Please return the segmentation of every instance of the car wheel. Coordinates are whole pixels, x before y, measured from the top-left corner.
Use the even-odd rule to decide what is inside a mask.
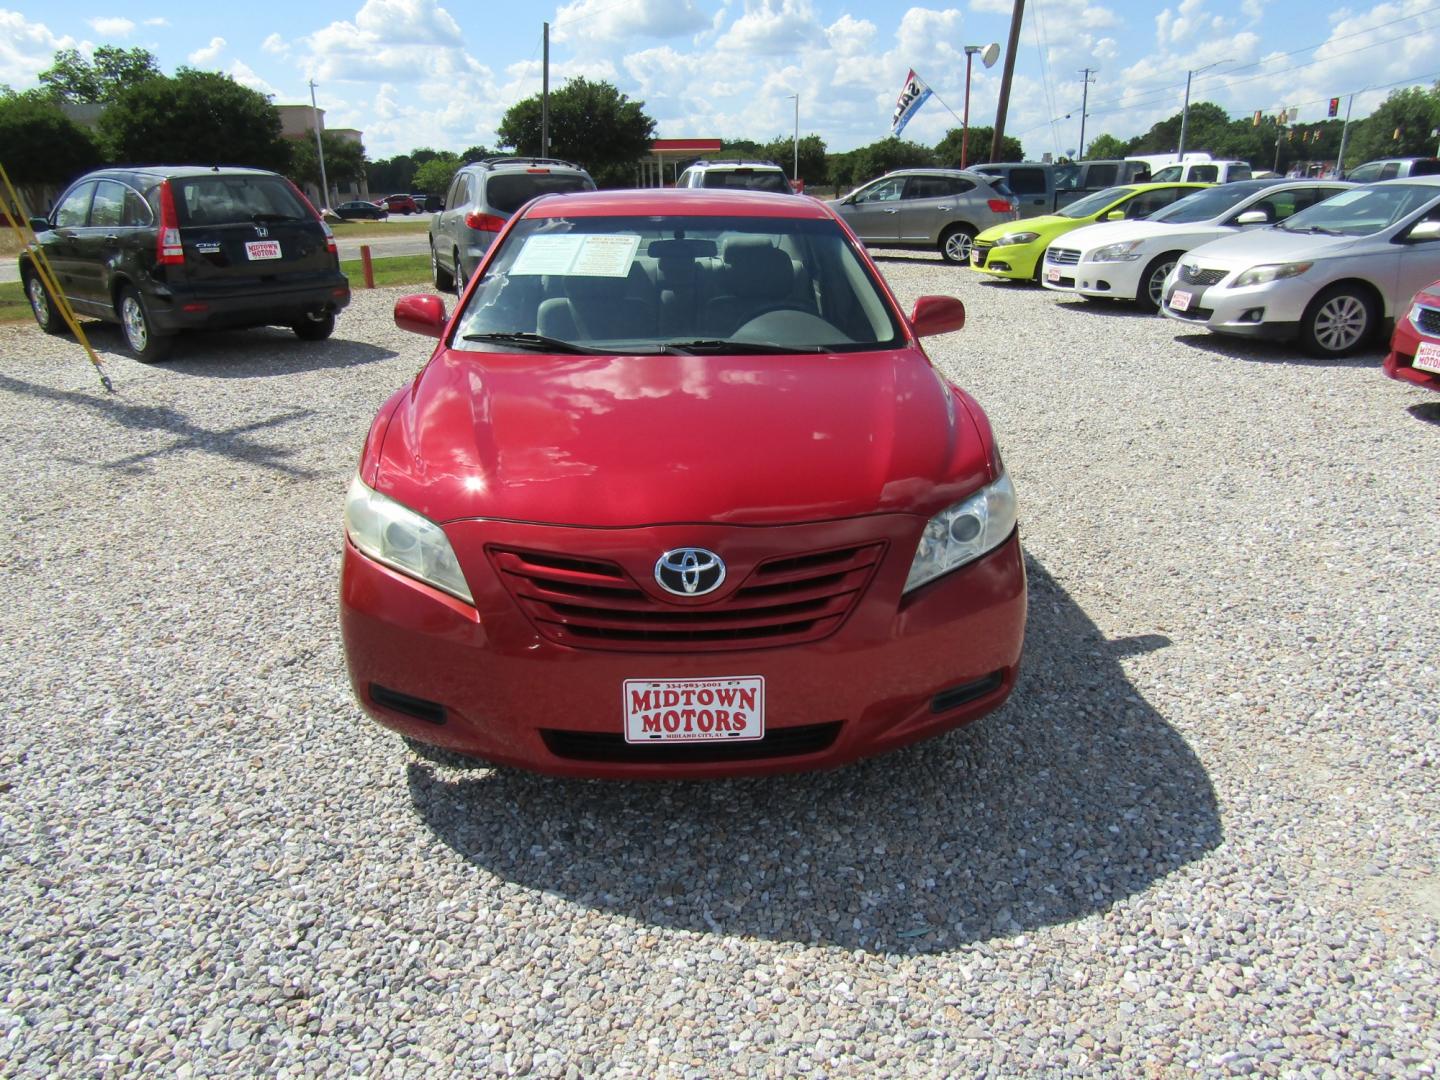
[[[1373,300],[1368,294],[1353,286],[1339,285],[1323,291],[1315,297],[1302,316],[1300,327],[1301,344],[1309,355],[1324,358],[1344,357],[1361,346],[1371,336],[1376,324],[1376,308]]]
[[[1158,311],[1163,295],[1164,281],[1178,261],[1179,253],[1171,252],[1156,257],[1146,268],[1141,277],[1135,301],[1140,309],[1152,312]]]
[[[329,338],[333,333],[335,326],[335,313],[331,311],[315,313],[308,313],[290,325],[299,339],[309,341],[319,341]]]
[[[454,266],[454,271],[453,273],[455,288],[456,297],[463,296],[468,279],[464,269],[458,249],[453,252]]]
[[[134,288],[126,286],[120,291],[118,307],[123,335],[130,351],[135,358],[144,363],[152,363],[165,359],[171,352],[173,345],[173,337],[157,332],[140,295]]]
[[[952,263],[965,264],[969,262],[975,232],[967,227],[956,225],[947,229],[941,237],[939,247],[944,260]]]
[[[28,271],[25,275],[25,291],[35,318],[41,329],[48,334],[59,334],[64,326],[63,319],[44,285],[37,274]]]
[[[432,243],[430,254],[433,284],[438,291],[448,291],[454,286],[453,274],[443,269],[438,260],[438,254]]]

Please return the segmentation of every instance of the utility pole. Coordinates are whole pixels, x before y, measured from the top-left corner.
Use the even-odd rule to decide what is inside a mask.
[[[1090,77],[1099,70],[1086,67],[1081,73],[1083,82],[1082,103],[1082,114],[1078,155],[1077,160],[1083,160],[1085,155],[1085,132],[1088,104],[1088,87],[1094,80]]]
[[[796,183],[800,180],[798,169],[798,139],[799,117],[799,102],[800,96],[797,90],[797,94],[792,95],[795,101],[794,136],[794,164],[792,178]]]
[[[312,102],[312,118],[314,122],[314,126],[318,160],[321,176],[321,210],[328,208],[329,196],[328,181],[326,175],[323,147],[321,136],[321,123],[315,96],[316,83],[311,78],[308,83],[311,92]]]
[[[547,21],[543,25],[542,101],[540,157],[549,157],[548,103],[549,93],[549,25]]]
[[[1338,178],[1344,178],[1343,164],[1348,138],[1348,131],[1355,94],[1352,92],[1347,105],[1346,116],[1342,131],[1342,137],[1338,153],[1337,161],[1335,170]]]
[[[996,120],[989,161],[1001,161],[1000,148],[1003,137],[1015,62],[1024,10],[1024,0],[1014,0],[1007,50],[1000,89]]]
[[[1187,78],[1184,105],[1182,111],[1182,122],[1177,153],[1177,159],[1183,163],[1188,121],[1188,112],[1191,88],[1191,82],[1194,75],[1202,73],[1222,63],[1230,62],[1230,58],[1224,58],[1203,66],[1198,69],[1187,70]]]

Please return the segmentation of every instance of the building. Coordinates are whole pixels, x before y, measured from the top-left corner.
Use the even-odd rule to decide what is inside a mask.
[[[326,110],[306,104],[274,106],[280,115],[283,137],[292,140],[308,139],[314,141],[316,128],[325,132],[324,116]],[[348,180],[342,185],[327,175],[330,185],[329,198],[320,199],[317,185],[308,182],[304,185],[307,195],[317,205],[332,206],[339,202],[371,199],[366,178],[363,174],[358,180]],[[363,144],[363,134],[360,130],[348,128],[331,128],[330,133],[357,144]]]

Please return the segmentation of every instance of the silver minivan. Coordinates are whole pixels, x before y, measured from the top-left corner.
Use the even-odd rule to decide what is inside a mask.
[[[510,216],[532,198],[546,194],[596,190],[596,183],[582,167],[564,160],[534,157],[491,157],[461,167],[453,178],[442,209],[433,215],[428,229],[433,282],[442,291],[453,288],[458,296]]]
[[[947,262],[965,264],[969,259],[972,242],[978,231],[1018,219],[1018,204],[1002,180],[966,170],[919,168],[893,171],[864,185],[840,199],[828,202],[867,247],[931,250],[938,249]]]

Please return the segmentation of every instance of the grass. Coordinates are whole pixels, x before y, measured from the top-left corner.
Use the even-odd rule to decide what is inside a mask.
[[[20,282],[0,282],[0,324],[23,322],[32,319],[31,311]]]
[[[393,214],[388,222],[361,220],[331,222],[331,227],[337,238],[357,239],[412,234],[424,234],[428,232],[430,214],[421,214],[407,219]]]

